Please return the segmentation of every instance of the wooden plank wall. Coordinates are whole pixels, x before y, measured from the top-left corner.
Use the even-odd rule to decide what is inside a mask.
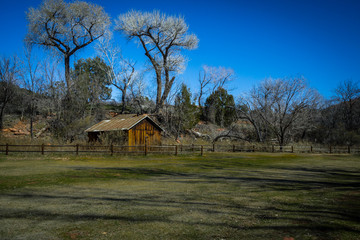
[[[161,145],[161,133],[159,129],[146,119],[144,119],[139,123],[131,129],[128,132],[128,142],[129,146],[144,145],[145,143],[145,139],[147,139],[146,145]]]

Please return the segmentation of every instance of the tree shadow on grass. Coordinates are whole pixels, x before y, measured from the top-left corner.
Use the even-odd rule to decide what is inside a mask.
[[[271,230],[276,231],[295,232],[299,230],[307,230],[316,233],[328,234],[341,231],[360,234],[359,216],[333,207],[316,205],[288,203],[284,202],[261,208],[256,208],[245,205],[237,204],[224,200],[221,202],[185,201],[185,194],[179,194],[170,199],[165,199],[159,196],[138,196],[136,197],[131,195],[122,197],[92,197],[69,195],[33,194],[28,193],[24,194],[2,194],[1,196],[11,197],[14,200],[26,200],[39,202],[43,202],[47,200],[65,200],[65,203],[74,203],[74,201],[87,202],[95,205],[100,204],[111,205],[121,202],[123,207],[129,207],[133,209],[144,208],[156,210],[165,206],[180,209],[186,212],[190,210],[197,211],[209,217],[209,219],[215,219],[219,216],[226,214],[230,216],[234,216],[257,219],[259,223],[252,226],[245,226],[241,224],[236,224],[229,221],[199,221],[195,219],[187,221],[175,220],[170,217],[173,213],[139,215],[135,212],[133,216],[129,216],[121,215],[121,208],[111,214],[87,213],[82,214],[76,213],[72,214],[63,212],[60,210],[54,211],[56,212],[37,209],[29,210],[21,210],[2,207],[0,210],[0,220],[13,219],[31,219],[45,221],[50,220],[75,221],[112,220],[137,223],[146,222],[159,222],[171,224],[184,224],[226,228],[244,231]],[[334,223],[334,219],[344,222],[344,224]],[[357,224],[358,227],[352,227]],[[284,225],[284,222],[289,223]]]
[[[157,182],[172,182],[184,184],[194,184],[205,185],[210,188],[216,184],[232,185],[235,189],[246,188],[254,195],[246,203],[239,203],[232,199],[235,194],[227,190],[218,192],[223,197],[216,200],[211,199],[211,195],[207,196],[188,195],[184,193],[173,193],[169,196],[164,193],[151,192],[142,194],[126,194],[114,191],[110,192],[100,191],[92,196],[82,196],[81,192],[67,195],[24,193],[2,193],[0,197],[7,197],[14,201],[27,201],[36,202],[59,201],[59,209],[55,211],[40,210],[40,206],[31,210],[20,210],[4,206],[0,207],[0,220],[15,219],[32,219],[37,221],[60,220],[69,222],[80,221],[92,221],[96,220],[135,223],[160,222],[166,224],[178,224],[216,228],[231,229],[235,231],[246,231],[256,235],[258,231],[272,231],[284,233],[310,232],[317,236],[323,236],[319,239],[334,239],[333,233],[346,232],[353,234],[360,234],[360,206],[356,201],[359,195],[355,195],[351,202],[356,204],[351,207],[347,205],[343,206],[339,203],[323,203],[319,200],[312,203],[277,201],[271,201],[263,203],[262,207],[252,207],[251,202],[262,201],[266,200],[256,198],[256,192],[275,191],[281,192],[299,191],[316,194],[324,189],[328,192],[334,191],[359,192],[360,186],[358,179],[358,172],[335,169],[281,168],[270,168],[276,171],[269,173],[249,170],[215,171],[197,173],[165,170],[160,168],[117,168],[75,167],[76,175],[80,178],[117,178],[121,179],[141,176],[150,181]],[[74,202],[79,204],[86,203],[95,207],[99,204],[114,206],[114,212],[110,214],[99,214],[95,210],[91,213],[72,213],[62,212],[60,207],[63,202],[69,204]],[[180,220],[174,217],[175,212],[163,210],[163,207],[169,207],[185,214],[190,211],[196,211],[209,218],[202,222],[197,218],[191,218]],[[236,224],[231,218],[251,220],[252,224]],[[120,208],[127,208],[134,209],[134,214],[123,215]],[[137,214],[135,209],[152,209],[148,214]],[[222,220],[218,218],[224,216]]]
[[[177,182],[175,181],[183,182],[189,179],[198,179],[198,181],[188,181],[194,184],[207,182],[211,183],[216,182],[240,182],[260,184],[270,187],[272,186],[281,190],[307,190],[323,188],[360,188],[360,173],[353,171],[341,171],[337,169],[320,170],[316,170],[304,168],[278,168],[279,173],[274,176],[266,177],[266,173],[260,172],[253,176],[256,171],[242,170],[235,172],[237,176],[230,176],[222,173],[221,171],[216,173],[190,173],[164,170],[159,168],[107,168],[85,167],[75,167],[74,169],[78,171],[91,172],[98,175],[99,178],[104,177],[113,178],[117,176],[120,178],[126,175],[149,177],[164,177],[169,181]],[[79,174],[78,177],[88,177],[88,174]],[[313,176],[305,175],[307,171],[315,174]],[[290,171],[292,172],[280,172],[284,170]],[[303,174],[299,173],[299,171],[305,172]],[[120,175],[108,175],[111,174],[116,174],[116,173]]]
[[[105,221],[115,221],[131,223],[161,223],[178,225],[179,224],[193,226],[203,226],[213,228],[219,228],[232,229],[238,231],[254,232],[255,233],[260,230],[273,231],[281,233],[288,232],[296,233],[300,231],[304,231],[311,232],[315,235],[320,235],[324,237],[323,239],[331,239],[332,234],[338,232],[347,232],[356,234],[360,234],[360,230],[350,227],[338,224],[331,223],[325,219],[319,222],[310,219],[305,217],[269,217],[262,215],[256,217],[262,220],[266,220],[266,223],[262,223],[251,226],[245,226],[241,224],[237,224],[228,222],[215,222],[194,220],[188,221],[175,220],[171,219],[167,216],[144,215],[140,216],[127,216],[103,214],[80,214],[58,213],[42,210],[27,210],[5,209],[0,209],[0,220],[11,219],[24,219],[44,221],[63,221],[68,222],[87,221],[91,222],[100,220]],[[282,221],[291,222],[291,224],[286,224],[282,225],[277,223]]]

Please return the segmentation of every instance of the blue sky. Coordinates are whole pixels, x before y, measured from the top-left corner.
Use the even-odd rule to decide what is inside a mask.
[[[198,74],[202,65],[230,67],[234,69],[237,78],[230,87],[235,90],[231,92],[236,95],[251,88],[255,84],[268,77],[281,77],[302,75],[307,78],[311,87],[315,88],[326,97],[330,97],[334,88],[342,81],[346,79],[360,80],[360,1],[340,0],[267,0],[237,1],[233,0],[181,1],[146,0],[130,1],[89,0],[104,7],[113,20],[120,14],[133,9],[146,11],[159,10],[167,14],[184,16],[191,32],[197,35],[200,41],[198,49],[184,52],[189,60],[186,71],[179,78],[196,91]],[[0,54],[8,55],[21,53],[23,41],[27,28],[25,13],[29,7],[38,7],[42,1],[34,0],[28,0],[6,1],[2,0],[0,11]],[[115,33],[115,39],[122,48],[125,56],[142,63],[145,59],[143,52],[135,43],[126,41],[120,34]],[[92,56],[91,47],[81,53],[81,56]]]

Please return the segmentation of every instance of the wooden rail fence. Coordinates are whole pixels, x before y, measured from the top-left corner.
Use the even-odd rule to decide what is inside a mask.
[[[336,154],[341,153],[356,154],[360,154],[360,147],[348,146],[287,146],[263,145],[233,145],[229,144],[195,145],[194,144],[188,145],[164,145],[160,146],[150,145],[126,146],[112,145],[108,146],[88,145],[49,145],[45,144],[37,145],[22,145],[4,144],[0,146],[0,152],[7,154],[14,152],[19,152],[28,153],[32,152],[44,154],[47,153],[73,153],[77,155],[84,153],[98,153],[114,155],[115,154],[141,154],[145,155],[150,154],[173,154],[175,155],[189,153],[198,153],[202,155],[206,152],[270,152],[307,153],[321,153]]]

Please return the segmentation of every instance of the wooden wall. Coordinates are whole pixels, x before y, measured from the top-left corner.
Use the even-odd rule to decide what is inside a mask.
[[[147,139],[147,144],[150,145],[160,145],[161,143],[161,134],[160,130],[149,121],[146,118],[139,123],[131,129],[128,132],[128,145],[131,146],[140,145],[144,145],[145,143],[145,139]]]

